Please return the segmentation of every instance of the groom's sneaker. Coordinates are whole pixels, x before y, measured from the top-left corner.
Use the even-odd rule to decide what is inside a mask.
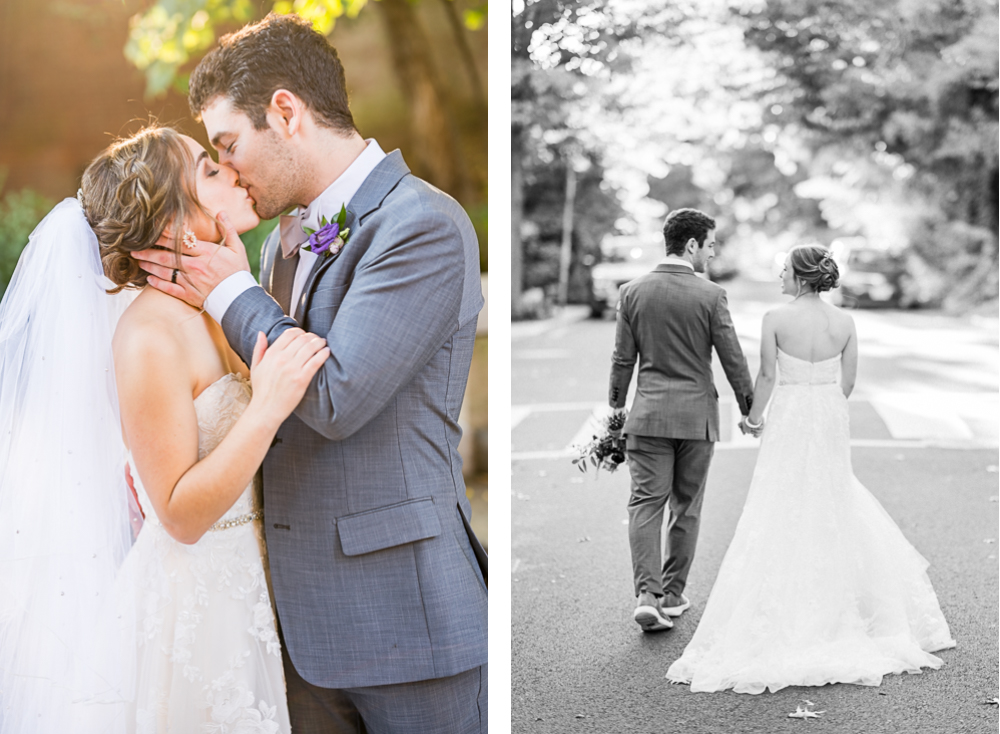
[[[644,632],[651,632],[664,631],[672,628],[673,623],[667,615],[663,613],[658,598],[645,592],[639,596],[639,603],[634,612],[633,618],[640,626]]]
[[[661,609],[664,614],[670,617],[674,617],[679,616],[690,607],[690,601],[682,593],[680,596],[668,593],[663,598],[661,605]]]

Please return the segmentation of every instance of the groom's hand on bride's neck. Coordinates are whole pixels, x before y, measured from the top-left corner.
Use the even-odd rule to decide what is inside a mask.
[[[152,287],[198,308],[202,308],[205,299],[217,285],[230,276],[240,271],[251,272],[245,248],[229,218],[223,211],[217,216],[225,235],[221,244],[197,240],[193,247],[183,243],[179,269],[173,249],[173,237],[166,232],[158,241],[156,247],[131,253],[142,269],[149,274],[147,281]],[[174,269],[179,270],[174,278]]]

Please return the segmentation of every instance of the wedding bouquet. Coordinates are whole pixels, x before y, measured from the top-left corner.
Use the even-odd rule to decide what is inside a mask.
[[[602,420],[600,433],[594,435],[592,440],[585,445],[573,447],[579,454],[571,461],[583,472],[587,472],[588,463],[593,465],[598,472],[602,468],[612,474],[625,460],[626,451],[625,444],[625,439],[622,434],[627,414],[624,409],[617,409]]]

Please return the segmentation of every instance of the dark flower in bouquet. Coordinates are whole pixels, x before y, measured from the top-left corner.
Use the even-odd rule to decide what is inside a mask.
[[[595,434],[590,442],[584,445],[574,447],[578,453],[572,461],[581,471],[586,472],[589,464],[594,466],[596,470],[604,469],[610,473],[614,472],[626,459],[625,439],[622,433],[627,414],[624,409],[617,409],[602,420],[600,434]]]

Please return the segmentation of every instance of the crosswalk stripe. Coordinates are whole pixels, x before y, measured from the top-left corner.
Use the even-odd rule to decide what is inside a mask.
[[[1000,393],[975,393],[933,392],[911,393],[881,391],[874,394],[855,395],[851,403],[868,403],[883,422],[891,439],[852,439],[850,446],[860,448],[910,448],[937,447],[974,449],[996,447],[1000,442],[1000,426],[996,420],[1000,409]],[[609,410],[607,404],[588,402],[512,405],[512,428],[520,424],[530,415],[541,413],[590,411],[564,449],[512,452],[512,460],[560,459],[576,455],[573,447],[587,443],[600,428],[600,422]],[[741,417],[735,400],[732,396],[721,396],[720,401],[720,440],[716,445],[717,451],[758,447],[759,441],[740,432],[738,426]]]

